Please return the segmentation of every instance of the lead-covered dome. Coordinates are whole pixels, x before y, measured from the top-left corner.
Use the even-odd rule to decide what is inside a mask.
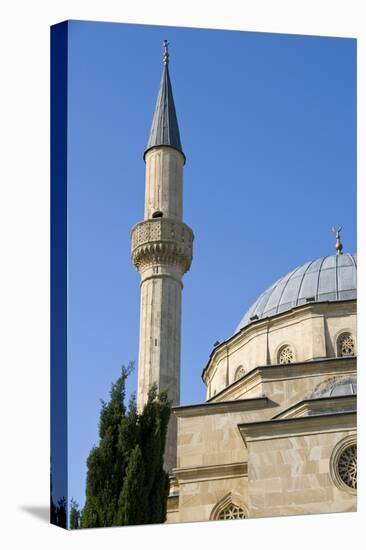
[[[350,254],[340,254],[324,257],[310,261],[298,267],[277,281],[258,298],[245,314],[235,332],[255,321],[262,318],[270,317],[306,303],[356,299],[357,279],[357,256]]]

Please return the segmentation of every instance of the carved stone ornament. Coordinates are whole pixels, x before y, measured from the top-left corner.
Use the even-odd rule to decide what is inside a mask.
[[[344,490],[352,494],[356,494],[357,490],[357,444],[356,435],[350,435],[340,441],[334,449],[330,461],[330,473],[334,483],[339,489]]]
[[[349,487],[353,489],[357,489],[357,447],[355,443],[345,449],[339,456],[337,466],[339,475],[342,481]]]
[[[237,506],[234,504],[230,504],[230,505],[219,513],[218,518],[220,520],[242,519],[245,519],[245,512],[241,507]]]
[[[348,334],[344,334],[339,337],[338,345],[339,349],[339,356],[353,356],[355,353],[355,345],[354,340],[350,333],[346,333]]]
[[[294,362],[294,355],[293,351],[290,346],[285,346],[280,350],[279,357],[279,363],[282,364],[289,364],[293,362]]]
[[[178,264],[181,268],[183,273],[189,270],[192,260],[193,231],[184,223],[166,218],[156,218],[147,220],[136,225],[132,230],[132,248],[131,252],[132,260],[137,270],[141,271],[146,268],[158,264],[164,264],[171,265]]]
[[[248,512],[245,504],[241,500],[240,496],[235,493],[230,492],[224,497],[216,504],[211,512],[210,520],[223,520],[240,519],[244,519],[248,517]]]

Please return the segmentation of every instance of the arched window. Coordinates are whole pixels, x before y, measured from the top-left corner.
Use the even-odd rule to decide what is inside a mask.
[[[245,504],[243,503],[241,498],[238,494],[230,492],[215,505],[210,515],[210,520],[220,520],[241,519],[245,519],[248,515]]]
[[[338,337],[337,342],[337,356],[340,357],[354,356],[355,354],[355,344],[353,336],[348,332],[344,333],[343,333]]]
[[[244,365],[239,365],[236,370],[235,373],[234,379],[235,381],[240,379],[241,378],[245,375],[245,370],[243,366]]]
[[[281,364],[289,364],[294,362],[294,354],[293,350],[290,345],[286,345],[281,347],[278,353],[278,363]]]
[[[234,504],[231,504],[228,506],[218,514],[218,518],[216,518],[220,520],[241,519],[245,519],[246,517],[244,509]]]

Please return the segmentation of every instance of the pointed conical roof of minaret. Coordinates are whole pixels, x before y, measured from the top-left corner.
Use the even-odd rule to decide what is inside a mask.
[[[163,60],[164,64],[162,77],[149,138],[145,154],[151,148],[164,145],[175,148],[183,154],[181,142],[173,95],[168,66],[169,61],[168,42],[164,39],[164,53]]]

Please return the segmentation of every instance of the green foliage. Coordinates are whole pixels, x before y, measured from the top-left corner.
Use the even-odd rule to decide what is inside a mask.
[[[123,366],[119,379],[112,385],[109,403],[102,402],[99,425],[100,444],[92,449],[87,460],[86,502],[81,515],[80,527],[94,527],[151,523],[163,523],[166,519],[166,508],[169,485],[168,475],[163,468],[163,458],[171,405],[165,391],[158,394],[156,385],[151,386],[148,396],[148,400],[141,414],[137,412],[135,396],[131,397],[127,411],[124,404],[126,380],[133,367],[131,363],[127,368]]]
[[[116,382],[112,384],[109,403],[101,402],[101,410],[99,424],[99,433],[100,439],[99,446],[92,449],[87,460],[86,503],[82,513],[81,526],[86,527],[110,526],[115,524],[116,511],[125,469],[125,464],[118,444],[120,427],[126,412],[124,404],[125,394],[125,382],[132,369],[132,364],[127,367],[122,367],[121,374]]]
[[[149,506],[149,523],[162,523],[161,517],[166,519],[167,504],[167,500],[169,492],[169,477],[167,473],[161,468],[157,474],[153,484],[152,489],[150,493]]]
[[[64,496],[58,500],[56,505],[54,501],[53,489],[52,478],[52,464],[51,462],[50,481],[50,523],[61,527],[66,529],[66,500]]]
[[[136,525],[145,523],[145,519],[147,511],[147,496],[146,487],[144,486],[145,468],[140,447],[137,444],[132,451],[129,458],[128,464],[119,502],[119,509],[118,513],[120,525]]]
[[[166,392],[161,392],[158,397],[156,384],[149,389],[148,400],[142,412],[140,419],[140,442],[144,463],[150,466],[146,469],[144,482],[147,494],[147,508],[145,518],[145,523],[160,523],[166,519],[166,510],[167,498],[169,490],[169,483],[168,476],[163,469],[163,459],[165,447],[167,429],[170,415],[170,405]]]
[[[70,529],[78,529],[80,526],[80,512],[78,503],[72,498],[70,502],[70,508],[69,523]]]
[[[57,505],[55,505],[51,495],[50,519],[51,523],[66,529],[66,501],[65,496],[58,500]]]

